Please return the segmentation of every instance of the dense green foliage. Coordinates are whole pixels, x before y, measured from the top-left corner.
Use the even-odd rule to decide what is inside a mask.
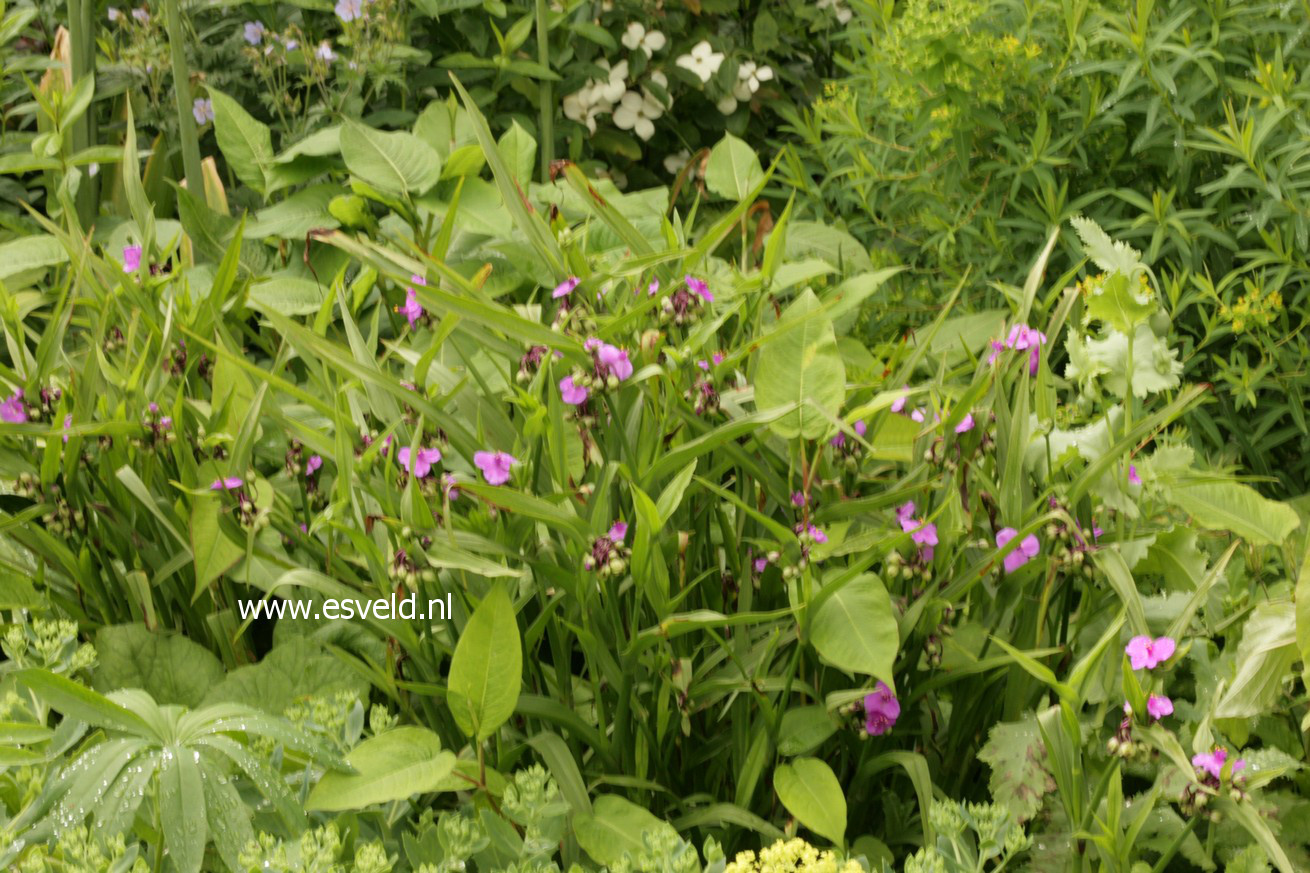
[[[1306,675],[1310,643],[1310,537],[1299,496],[1300,402],[1265,404],[1268,386],[1297,384],[1300,85],[1243,72],[1304,49],[1284,9],[1138,5],[1132,13],[1072,3],[684,4],[369,2],[128,10],[17,6],[4,13],[6,236],[0,243],[0,644],[0,864],[20,870],[644,873],[1290,870],[1310,869]],[[1219,86],[1237,97],[1280,173],[1237,160],[1199,132],[1223,110]],[[1264,383],[1205,385],[1243,354],[1262,355]],[[35,48],[57,18],[71,23],[45,56]],[[841,79],[821,66],[838,45]]]

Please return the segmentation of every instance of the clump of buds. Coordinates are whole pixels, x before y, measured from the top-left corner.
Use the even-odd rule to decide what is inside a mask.
[[[131,440],[136,447],[152,450],[175,441],[176,437],[173,428],[173,419],[169,416],[160,415],[160,409],[157,403],[152,402],[148,405],[146,415],[142,418],[143,435],[139,438]]]
[[[42,523],[47,532],[55,536],[67,536],[79,530],[85,530],[85,517],[82,510],[74,508],[62,496],[59,486],[52,484],[45,499],[53,504],[51,510],[42,516]]]
[[[416,590],[419,577],[417,568],[405,549],[396,549],[388,568],[388,575],[394,582],[403,583],[408,589]]]
[[[602,578],[620,577],[626,571],[631,555],[631,550],[624,545],[628,524],[620,521],[615,523],[607,534],[594,540],[589,551],[582,559],[582,568],[595,573]]]
[[[684,396],[693,406],[695,414],[699,416],[711,416],[717,414],[720,410],[720,396],[711,377],[705,376],[697,379],[692,388],[687,391]]]
[[[174,347],[167,356],[164,365],[164,369],[170,376],[179,377],[185,372],[188,359],[188,354],[185,339],[179,339]]]
[[[693,292],[690,288],[680,285],[669,295],[662,299],[659,319],[662,324],[671,323],[681,326],[695,322],[701,318],[705,308],[702,296]]]
[[[102,344],[102,348],[105,354],[108,355],[113,353],[124,347],[125,343],[125,338],[123,333],[119,327],[113,326],[107,332]]]
[[[519,367],[516,378],[519,383],[526,383],[530,381],[538,370],[548,351],[548,347],[543,345],[534,345],[520,358]]]

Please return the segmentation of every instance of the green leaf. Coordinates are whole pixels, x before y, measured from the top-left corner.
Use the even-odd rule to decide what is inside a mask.
[[[812,705],[788,709],[784,715],[778,733],[778,754],[789,756],[805,755],[812,752],[836,732],[838,726],[823,705]]]
[[[400,727],[363,741],[346,756],[346,760],[357,772],[352,774],[332,772],[326,774],[312,790],[306,803],[307,810],[333,812],[358,809],[404,799],[436,790],[454,768],[456,758],[451,752],[442,750],[439,737],[425,727]]]
[[[67,251],[57,238],[47,235],[29,235],[0,244],[0,281],[4,281],[28,271],[39,270],[69,261]]]
[[[1232,481],[1212,481],[1177,482],[1167,488],[1168,499],[1190,515],[1195,523],[1206,529],[1229,531],[1256,545],[1282,544],[1301,522],[1295,511],[1288,504],[1266,499],[1251,487]]]
[[[845,398],[845,370],[831,321],[813,291],[807,288],[785,311],[776,328],[762,343],[756,378],[755,398],[757,409],[762,412],[781,407],[797,407],[771,424],[774,431],[785,438],[817,439],[828,431]]]
[[[297,192],[283,201],[259,211],[245,229],[245,237],[255,240],[273,237],[302,241],[311,230],[322,228],[337,228],[340,224],[329,212],[329,204],[334,197],[340,195],[341,187],[334,185],[316,185]]]
[[[757,184],[763,179],[763,170],[755,151],[743,141],[729,133],[711,150],[707,163],[705,181],[710,191],[723,198],[739,202],[748,197]]]
[[[535,139],[515,121],[498,141],[498,150],[502,159],[517,184],[526,190],[531,180],[533,166],[537,151],[537,144]]]
[[[1281,695],[1283,682],[1288,678],[1299,655],[1296,643],[1295,607],[1287,600],[1259,602],[1246,621],[1236,655],[1236,674],[1215,707],[1214,718],[1244,718],[1262,715],[1274,708]]]
[[[408,194],[421,194],[437,182],[441,173],[441,160],[438,154],[420,138],[404,131],[383,132],[375,130],[348,119],[340,130],[340,146],[343,159],[352,174],[383,193],[398,197]]]
[[[882,582],[873,574],[866,573],[855,577],[822,601],[812,618],[810,630],[811,641],[824,661],[850,673],[860,673],[880,679],[889,685],[893,684],[893,665],[899,645],[898,626],[892,610],[891,599]]]
[[[1085,217],[1080,216],[1072,218],[1071,222],[1083,244],[1084,251],[1089,258],[1108,274],[1120,273],[1127,278],[1134,278],[1136,273],[1144,269],[1140,253],[1125,243],[1115,241],[1094,221]]]
[[[522,650],[516,615],[508,594],[498,585],[487,596],[475,611],[457,643],[450,667],[448,704],[455,721],[464,733],[480,741],[492,735],[514,712],[522,679]]]
[[[103,693],[125,688],[140,688],[162,704],[178,704],[191,708],[197,707],[211,687],[223,679],[224,671],[218,659],[204,647],[176,633],[153,633],[141,623],[102,627],[96,634],[97,666],[93,675],[92,687]]]
[[[164,840],[172,860],[172,868],[183,873],[197,873],[201,867],[208,835],[206,811],[201,771],[192,751],[181,746],[173,745],[164,748],[159,776],[159,804]]]
[[[214,131],[219,147],[233,172],[246,184],[262,194],[266,191],[268,169],[274,164],[274,155],[269,127],[251,116],[236,100],[209,87],[208,93],[212,101],[215,116]]]
[[[155,735],[153,730],[141,716],[107,698],[64,676],[39,669],[25,669],[14,674],[18,681],[30,689],[48,705],[65,716],[95,726],[108,728],[147,737]]]
[[[625,853],[635,858],[646,851],[643,834],[665,832],[676,837],[677,833],[671,826],[643,808],[619,796],[605,795],[596,798],[591,814],[575,812],[573,825],[578,844],[599,864],[613,868],[621,862]]]
[[[1147,321],[1159,308],[1153,291],[1148,284],[1139,283],[1122,273],[1114,273],[1095,286],[1086,300],[1086,313],[1088,318],[1100,320],[1126,336],[1135,334],[1137,327]]]
[[[249,285],[247,304],[252,308],[264,312],[270,311],[287,316],[299,316],[318,312],[326,297],[327,289],[312,280],[284,274],[270,277],[266,280]]]
[[[228,702],[245,704],[279,716],[293,704],[309,696],[330,697],[340,691],[362,697],[367,693],[368,683],[344,668],[341,660],[323,651],[322,647],[308,637],[291,637],[285,642],[274,647],[260,662],[236,668],[210,689],[204,700],[205,705]]]
[[[219,521],[222,510],[222,503],[217,497],[203,496],[195,499],[190,520],[190,531],[195,571],[195,583],[193,597],[198,597],[213,581],[233,567],[245,554],[244,547],[230,540],[220,527]]]
[[[1046,751],[1039,732],[1036,717],[1030,713],[1022,721],[997,723],[991,729],[987,742],[978,753],[978,758],[991,767],[990,789],[995,802],[1008,809],[1020,823],[1031,819],[1041,806],[1043,796],[1056,788],[1048,768]]]
[[[798,758],[788,764],[779,765],[774,772],[774,788],[784,807],[804,826],[838,846],[843,846],[847,821],[847,805],[840,784],[830,767],[821,760],[813,758]]]

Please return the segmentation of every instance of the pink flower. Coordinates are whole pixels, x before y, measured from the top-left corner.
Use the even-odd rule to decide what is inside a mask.
[[[696,366],[703,370],[707,372],[711,369],[710,365],[708,361],[703,359],[696,362]]]
[[[73,414],[67,413],[64,419],[64,427],[65,431],[72,427],[73,419]],[[70,436],[66,433],[62,437],[62,443],[67,444]]]
[[[123,247],[123,266],[124,272],[130,273],[135,272],[140,268],[143,252],[142,246],[136,245]]]
[[[767,567],[769,562],[766,557],[756,558],[753,565],[756,573],[762,573]]]
[[[955,428],[955,432],[958,434],[962,434],[972,430],[975,426],[975,420],[972,413],[967,413],[965,417],[959,422]]]
[[[1125,648],[1125,653],[1129,656],[1132,670],[1152,669],[1169,659],[1176,652],[1176,643],[1171,637],[1163,636],[1152,640],[1149,636],[1140,635],[1132,638]]]
[[[897,518],[904,523],[904,520],[913,516],[916,507],[914,502],[910,501],[897,508]]]
[[[418,301],[417,294],[414,288],[407,288],[406,297],[404,305],[394,308],[396,312],[403,315],[412,329],[419,319],[423,317],[425,311]]]
[[[1021,567],[1038,554],[1040,547],[1040,543],[1035,535],[1030,534],[1019,543],[1018,547],[1006,555],[1003,562],[1006,573],[1012,573]],[[1007,527],[1001,529],[996,536],[996,543],[998,550],[1003,548],[1019,533],[1013,528]]]
[[[518,462],[515,458],[507,453],[499,451],[495,452],[481,451],[474,454],[474,463],[479,468],[488,484],[495,485],[502,485],[509,481],[511,467]]]
[[[867,429],[866,423],[862,420],[857,420],[853,426],[854,431],[862,438],[866,435]]]
[[[431,467],[443,458],[438,448],[424,449],[419,449],[416,457],[411,458],[411,448],[403,447],[399,450],[398,458],[401,465],[405,470],[411,473],[417,478],[424,478],[429,474]]]
[[[994,364],[999,354],[999,353],[1005,349],[1005,345],[1002,341],[996,340],[992,340],[990,343],[992,350],[987,361],[988,365]]]
[[[797,507],[802,507],[806,505],[807,501],[806,495],[802,491],[798,491],[791,494],[791,503]]]
[[[724,355],[720,352],[715,352],[711,357],[713,364],[716,366],[722,363],[724,359]]]
[[[585,402],[588,396],[588,389],[584,386],[575,384],[572,376],[566,376],[561,380],[559,384],[562,400],[567,404],[576,406]]]
[[[826,544],[828,541],[826,534],[820,529],[813,525],[809,525],[807,531],[816,544]]]
[[[1137,485],[1141,485],[1142,483],[1141,479],[1137,472],[1135,465],[1130,465],[1128,472],[1128,481],[1132,484]]]
[[[714,295],[709,291],[707,283],[688,274],[685,278],[685,282],[688,289],[699,296],[706,302],[714,302]]]
[[[911,540],[920,546],[920,558],[925,562],[931,561],[934,553],[934,548],[938,543],[937,529],[935,524],[925,522],[921,519],[913,517],[914,505],[911,501],[898,509],[897,513],[903,532],[911,533]]]
[[[569,295],[579,285],[581,280],[578,277],[574,276],[565,280],[555,287],[552,293],[552,298],[557,299]]]
[[[629,359],[627,351],[609,344],[602,344],[596,352],[597,364],[602,376],[607,377],[613,375],[620,381],[626,380],[633,374],[633,366]]]
[[[660,287],[660,283],[658,279],[653,279],[647,287],[648,296],[653,296],[658,293]]]
[[[0,420],[9,423],[24,423],[28,421],[22,391],[16,391],[9,397],[0,403]]]
[[[1151,718],[1157,721],[1169,715],[1173,714],[1174,708],[1172,701],[1166,696],[1153,694],[1149,696],[1147,703],[1147,711]]]
[[[217,479],[211,484],[210,489],[215,491],[222,490],[232,490],[240,488],[245,483],[241,477],[233,476]]]
[[[907,403],[908,395],[902,395],[892,402],[890,409],[894,413],[900,414],[904,409]],[[903,387],[903,390],[908,390],[908,385]]]
[[[925,412],[922,408],[918,408],[910,414],[911,419],[917,423],[922,423],[925,419]]]
[[[1210,753],[1195,754],[1191,760],[1193,765],[1199,772],[1208,774],[1216,780],[1220,780],[1223,767],[1227,761],[1228,753],[1225,748],[1217,747]],[[1240,758],[1233,762],[1231,773],[1235,774],[1246,766],[1246,762]]]
[[[615,521],[608,533],[608,538],[614,543],[622,543],[628,530],[628,526],[626,522],[620,521]]]
[[[830,443],[834,448],[842,448],[845,444],[845,435],[839,432],[831,438]]]
[[[873,692],[865,696],[864,705],[866,716],[866,732],[870,735],[878,736],[889,732],[898,719],[901,711],[899,702],[888,686],[883,681],[878,681]]]
[[[307,460],[305,473],[307,477],[312,476],[321,468],[323,462],[321,456],[314,454]]]

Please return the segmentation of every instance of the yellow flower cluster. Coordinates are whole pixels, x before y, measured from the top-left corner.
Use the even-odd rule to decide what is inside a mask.
[[[726,867],[723,873],[864,873],[862,866],[854,860],[839,861],[832,851],[821,851],[800,838],[780,840],[760,851],[758,857],[751,851],[740,852]]]
[[[1251,328],[1270,326],[1283,306],[1283,301],[1280,291],[1274,290],[1262,296],[1259,288],[1253,287],[1250,282],[1246,283],[1248,293],[1243,295],[1231,307],[1226,304],[1221,305],[1220,312],[1221,317],[1231,322],[1234,332],[1240,334]]]

